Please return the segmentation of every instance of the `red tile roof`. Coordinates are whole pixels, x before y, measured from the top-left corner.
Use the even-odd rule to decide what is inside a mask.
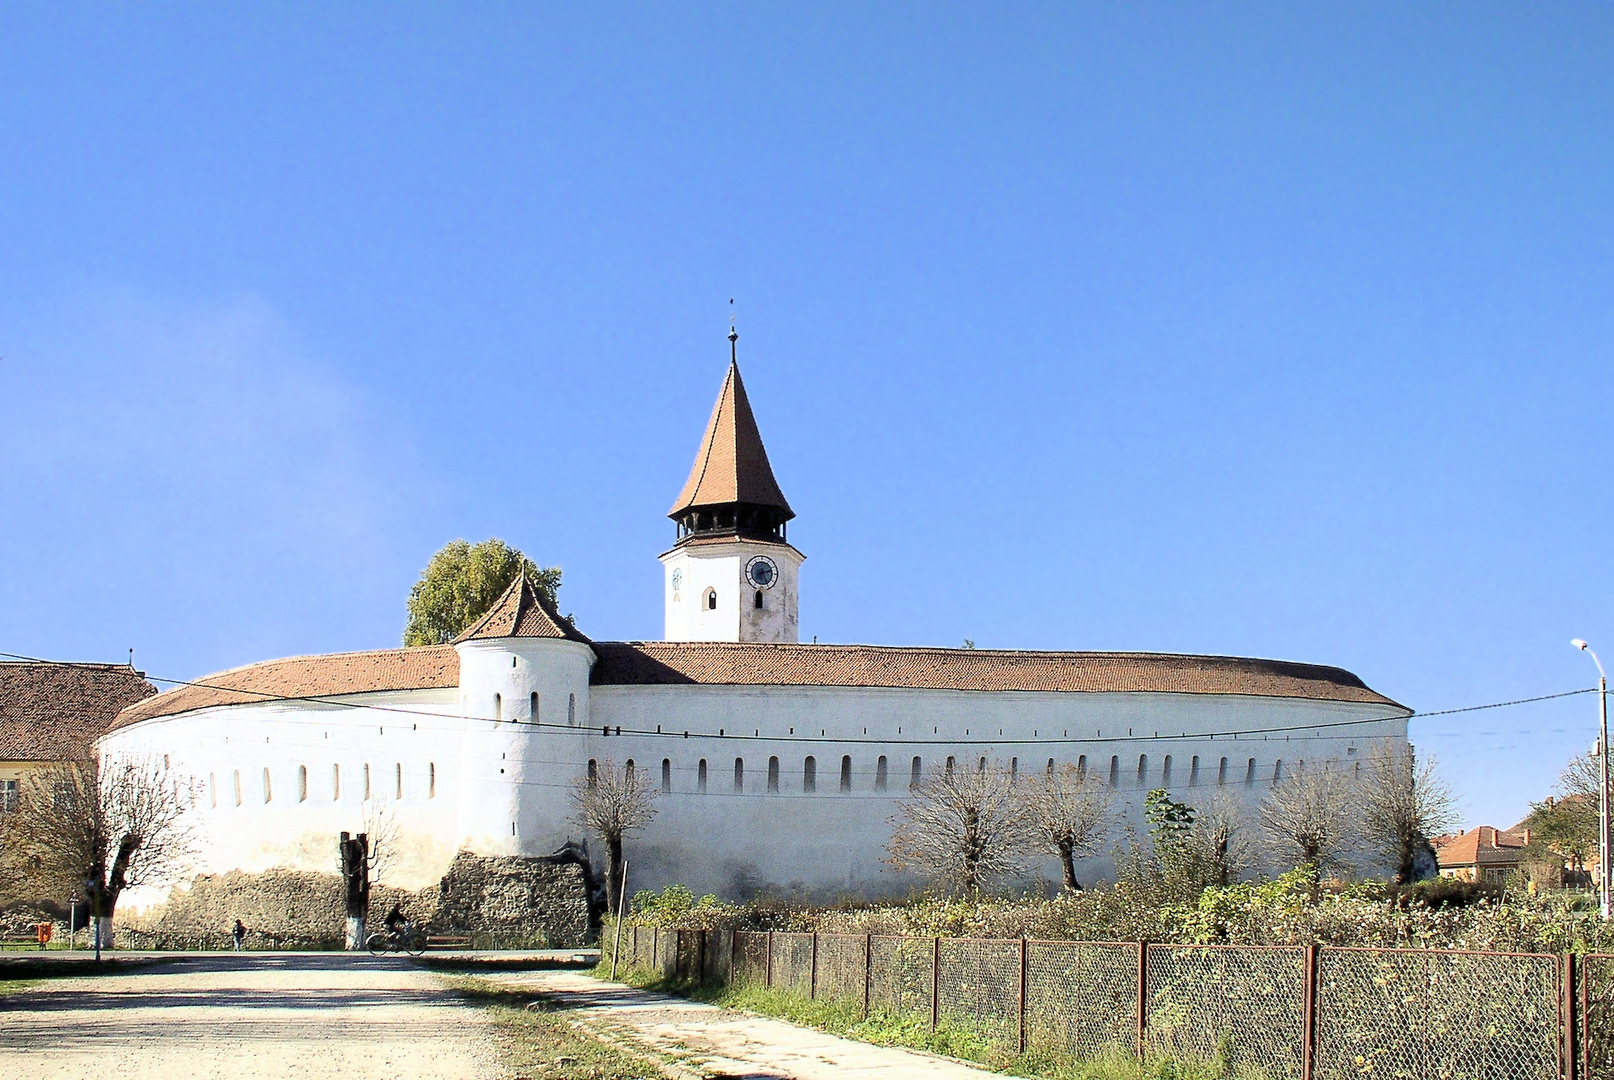
[[[1443,868],[1495,865],[1517,865],[1528,840],[1526,836],[1483,826],[1454,836],[1437,838],[1430,843],[1436,847],[1437,863]]]
[[[156,688],[144,679],[143,674],[127,665],[80,663],[0,662],[0,761],[46,761],[70,759],[110,727],[124,707],[157,694]]]
[[[461,641],[511,637],[536,637],[559,638],[586,643],[590,640],[562,616],[545,594],[534,586],[523,573],[518,576],[482,618],[454,639],[456,643]]]
[[[731,363],[690,474],[668,516],[675,519],[693,507],[741,503],[780,508],[786,519],[794,516],[774,476],[736,363]]]

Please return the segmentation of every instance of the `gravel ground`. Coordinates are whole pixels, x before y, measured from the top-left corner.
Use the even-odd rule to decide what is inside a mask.
[[[249,954],[217,954],[143,968],[134,973],[84,978],[58,978],[0,998],[0,1075],[47,1080],[182,1080],[295,1077],[304,1080],[441,1078],[445,1080],[499,1080],[502,1074],[493,1057],[487,1013],[444,989],[440,978],[403,960],[339,954]]]

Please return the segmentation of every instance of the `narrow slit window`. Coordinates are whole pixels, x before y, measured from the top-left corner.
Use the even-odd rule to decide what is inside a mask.
[[[880,755],[877,760],[875,780],[875,790],[880,791],[888,790],[888,759],[886,755]]]
[[[215,774],[209,773],[208,786],[210,801],[210,808],[217,808],[217,798],[215,778]]]
[[[805,758],[803,768],[803,793],[812,793],[816,791],[816,758],[810,755]]]
[[[843,755],[841,762],[840,785],[841,792],[850,792],[852,785],[852,763],[850,755]]]
[[[569,726],[575,726],[576,720],[576,693],[570,693],[568,699],[567,722]]]
[[[588,787],[592,788],[597,786],[598,780],[598,764],[597,759],[589,759],[587,763],[586,772],[586,782]]]
[[[1119,783],[1119,760],[1118,755],[1112,755],[1109,771],[1109,786],[1112,788],[1117,788]]]
[[[734,792],[739,793],[743,792],[744,788],[744,765],[743,758],[736,757],[734,765],[733,786]]]
[[[369,763],[363,764],[363,799],[367,801],[372,797],[371,776],[371,771]]]
[[[234,770],[233,775],[233,786],[234,802],[237,807],[241,806],[243,801],[241,779],[239,770]]]
[[[340,801],[341,797],[341,777],[339,764],[333,764],[332,771],[332,797],[333,801]]]
[[[707,610],[716,610],[717,606],[717,596],[715,590],[709,588],[705,594],[705,606]]]
[[[502,713],[502,695],[496,693],[494,696],[494,718],[496,723],[501,722],[503,718]]]
[[[1225,786],[1227,778],[1229,759],[1225,756],[1220,759],[1218,769],[1217,786]]]
[[[754,594],[754,608],[757,610],[764,610],[764,593],[760,590],[756,590]]]
[[[664,758],[661,764],[661,791],[664,793],[670,793],[672,789],[672,770],[670,759]]]
[[[263,802],[266,804],[272,801],[272,797],[271,776],[269,768],[265,767],[262,771],[262,790]]]
[[[1010,766],[1010,776],[1011,782],[1017,781],[1018,777],[1018,757],[1011,757]]]
[[[636,770],[636,763],[634,759],[630,758],[625,762],[624,775],[626,781],[631,784],[635,778]]]
[[[1272,779],[1272,784],[1277,785],[1283,778],[1283,763],[1282,759],[1275,760]]]
[[[307,769],[306,765],[298,765],[298,802],[306,802],[308,797],[308,788]]]
[[[532,723],[536,724],[540,723],[540,704],[538,692],[534,691],[530,695],[529,718]]]
[[[978,767],[978,772],[983,774],[986,772],[987,764],[987,758],[983,756],[979,758]]]
[[[436,785],[435,762],[428,762],[428,798],[435,798],[436,790]]]
[[[1245,783],[1246,786],[1253,786],[1255,781],[1256,769],[1256,760],[1253,758],[1248,759]]]
[[[1138,761],[1137,774],[1137,781],[1139,786],[1143,786],[1147,780],[1148,761],[1146,754],[1140,754]]]
[[[920,756],[914,756],[911,765],[910,789],[915,789],[920,786],[922,778],[922,761]]]
[[[1046,765],[1046,774],[1050,779],[1054,776],[1056,765],[1054,758],[1048,758]]]
[[[948,755],[945,760],[945,771],[948,776],[952,776],[955,772],[956,760],[954,756]]]
[[[1079,756],[1077,764],[1077,779],[1079,783],[1085,781],[1087,768],[1087,757],[1085,754]]]
[[[1198,755],[1194,755],[1191,759],[1189,780],[1188,785],[1190,788],[1197,787],[1199,782],[1200,758]]]
[[[403,776],[401,763],[395,763],[395,800],[403,800]]]
[[[1165,755],[1163,759],[1162,768],[1162,788],[1169,788],[1171,784],[1172,774],[1172,755]]]
[[[779,790],[779,760],[777,756],[770,756],[768,761],[767,784],[767,792],[776,794]]]
[[[700,793],[706,793],[708,781],[708,764],[706,759],[700,759],[698,763],[697,780],[697,788]]]

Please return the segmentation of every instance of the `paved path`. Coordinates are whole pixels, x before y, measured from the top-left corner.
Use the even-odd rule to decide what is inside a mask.
[[[347,1080],[438,1078],[445,1080],[493,1080],[501,1075],[493,1056],[488,1022],[482,1009],[460,1003],[433,974],[401,959],[333,954],[249,954],[212,954],[157,964],[129,974],[52,980],[25,992],[0,997],[0,1076],[48,1080],[199,1080],[248,1077]]]
[[[779,1080],[966,1080],[1003,1079],[997,1074],[915,1051],[870,1045],[778,1021],[644,991],[570,972],[505,973],[488,977],[553,997],[577,1010],[573,1015],[584,1027],[650,1050],[671,1064],[673,1075]]]

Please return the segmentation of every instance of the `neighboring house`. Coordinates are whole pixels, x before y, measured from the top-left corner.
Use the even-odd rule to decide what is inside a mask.
[[[1512,873],[1521,869],[1525,861],[1525,851],[1531,839],[1529,830],[1506,831],[1488,826],[1482,826],[1459,834],[1434,838],[1431,842],[1435,848],[1441,877],[1466,881],[1503,881]]]
[[[125,664],[0,662],[0,812],[14,812],[29,773],[88,752],[123,709],[158,692],[140,672]]]

